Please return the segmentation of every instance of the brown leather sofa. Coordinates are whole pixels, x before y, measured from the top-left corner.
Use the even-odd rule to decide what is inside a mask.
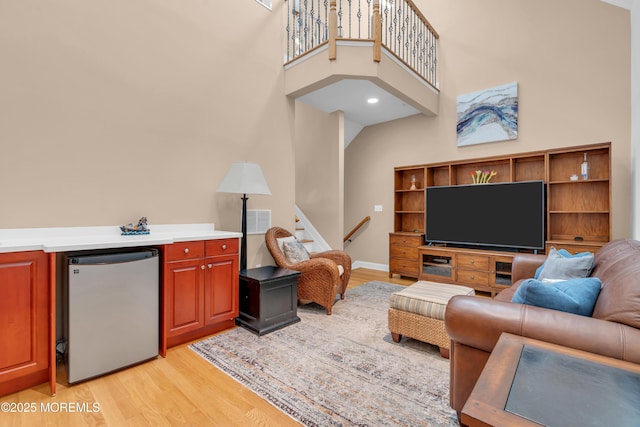
[[[595,256],[595,266],[590,276],[601,278],[602,288],[596,302],[592,318],[539,307],[512,303],[511,298],[523,279],[533,278],[536,268],[546,260],[546,255],[516,254],[512,267],[513,286],[499,293],[494,299],[469,296],[454,296],[447,306],[445,316],[445,328],[451,339],[450,360],[450,404],[457,412],[459,418],[462,409],[481,373],[500,335],[505,332],[632,362],[640,364],[640,240],[618,240],[607,243]]]

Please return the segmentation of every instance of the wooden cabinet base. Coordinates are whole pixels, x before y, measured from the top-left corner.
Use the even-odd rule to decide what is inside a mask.
[[[238,239],[218,239],[220,240],[179,242],[163,246],[161,250],[164,258],[162,272],[162,309],[160,355],[165,357],[167,348],[201,338],[234,326],[234,321],[238,314]]]
[[[3,396],[38,385],[48,382],[50,373],[48,368],[46,369],[22,376],[13,380],[0,383],[0,396]],[[55,391],[52,389],[52,395],[55,395]]]
[[[477,291],[488,292],[492,296],[511,285],[511,267],[513,259],[516,253],[489,250],[469,249],[441,246],[421,246],[418,250],[421,265],[419,279],[460,285],[473,288]]]
[[[224,330],[231,328],[235,326],[235,319],[231,319],[226,321],[220,322],[213,325],[206,326],[198,330],[186,333],[176,336],[167,338],[167,346],[168,348],[182,344],[192,341],[197,340]]]
[[[50,381],[51,395],[55,395],[55,344],[53,340],[55,336],[55,265],[49,266],[49,256],[41,251],[26,251],[0,254],[0,311],[3,320],[0,324],[0,396]]]
[[[418,255],[418,247],[424,243],[424,235],[413,233],[401,233],[390,233],[389,240],[389,251],[390,255],[389,262],[389,278],[394,274],[410,277],[417,278],[420,271]]]
[[[272,266],[266,266],[253,269],[240,271],[240,311],[235,323],[260,336],[300,321],[297,315],[297,282],[300,272]]]

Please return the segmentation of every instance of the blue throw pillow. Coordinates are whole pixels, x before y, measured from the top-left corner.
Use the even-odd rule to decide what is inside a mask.
[[[573,255],[565,249],[561,249],[557,250],[553,247],[552,247],[547,258],[544,263],[537,268],[534,275],[534,279],[539,279],[541,273],[544,269],[546,263],[550,256],[554,259],[558,254],[562,257],[570,259],[574,258],[587,257],[593,257],[593,253],[589,252],[583,252]],[[585,277],[584,275],[579,277]]]
[[[585,316],[591,316],[602,285],[600,279],[595,277],[588,277],[548,283],[533,279],[526,279],[518,288],[512,298],[512,302],[557,310]]]

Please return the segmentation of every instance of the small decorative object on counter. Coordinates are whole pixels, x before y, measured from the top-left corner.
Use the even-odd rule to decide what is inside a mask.
[[[491,178],[497,175],[497,174],[498,173],[493,170],[483,170],[485,171],[480,170],[476,170],[474,174],[474,172],[470,172],[472,179],[473,184],[488,183],[490,182]]]
[[[121,235],[130,235],[149,234],[150,230],[147,225],[147,217],[142,216],[139,220],[135,225],[131,223],[126,225],[120,226],[121,231]]]

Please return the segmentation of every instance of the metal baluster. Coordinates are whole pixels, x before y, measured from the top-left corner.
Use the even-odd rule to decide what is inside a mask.
[[[337,37],[341,38],[344,37],[342,22],[343,11],[342,10],[342,0],[339,0],[338,3],[339,3],[338,18],[338,33]]]
[[[372,39],[373,35],[371,26],[372,22],[372,8],[371,4],[372,0],[367,0],[367,17],[368,15],[367,24],[367,38]]]
[[[407,6],[406,2],[403,2],[402,26],[402,35],[403,35],[401,48],[400,55],[402,59],[406,59],[407,55],[406,51],[407,47],[407,45],[408,29],[406,24],[407,16],[406,8]]]
[[[328,28],[329,4],[328,0],[324,0],[324,41],[328,40]]]
[[[383,42],[388,49],[392,48],[391,47],[390,39],[391,25],[391,21],[389,17],[389,3],[386,3],[384,13],[384,18],[383,22],[385,30],[384,33],[384,38]]]
[[[315,25],[316,29],[316,35],[318,44],[322,43],[323,42],[322,35],[322,22],[321,15],[320,0],[318,0],[317,5],[317,13]]]
[[[309,16],[310,28],[310,42],[311,48],[314,48],[316,44],[315,41],[315,15],[314,4],[313,0],[311,0],[311,7]]]
[[[348,0],[348,36],[347,36],[350,40],[352,37],[352,0]]]
[[[415,58],[416,60],[416,52],[415,47],[416,39],[415,14],[411,13],[409,16],[409,26],[410,30],[409,45],[409,50],[410,60],[409,62],[414,70],[417,69],[416,64]]]
[[[292,3],[288,2],[288,7],[289,9],[287,13],[286,35],[286,41],[287,39],[286,46],[286,61],[288,61],[291,59],[290,52],[289,39],[290,41],[290,22],[291,4]]]
[[[295,56],[299,56],[303,51],[303,46],[302,31],[303,27],[302,12],[303,11],[299,10],[297,12],[297,27],[296,25],[297,30],[297,34],[295,42],[297,43],[296,51]]]
[[[358,23],[357,21],[358,27],[358,39],[361,39],[361,30],[362,24],[361,19],[362,15],[361,10],[361,0],[358,0],[358,4],[357,17]]]

